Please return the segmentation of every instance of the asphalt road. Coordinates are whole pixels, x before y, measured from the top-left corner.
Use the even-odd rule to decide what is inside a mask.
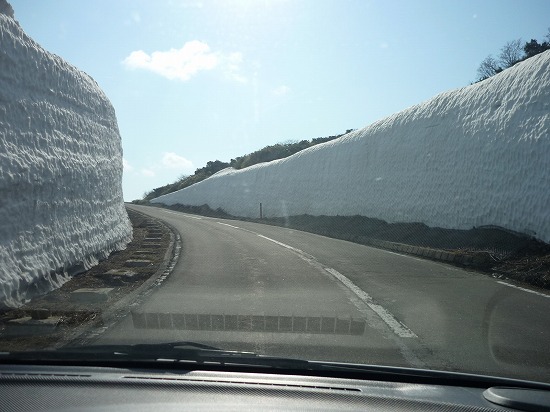
[[[203,217],[162,209],[131,205],[134,209],[164,221],[180,233],[182,240],[180,257],[172,273],[133,313],[102,334],[96,343],[159,342],[179,340],[199,342],[226,349],[245,350],[280,356],[463,371],[531,379],[547,380],[550,372],[550,295],[445,264],[290,229],[254,223]]]

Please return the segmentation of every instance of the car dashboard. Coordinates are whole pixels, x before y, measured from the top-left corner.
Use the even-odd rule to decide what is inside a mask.
[[[465,386],[327,377],[294,374],[237,372],[209,370],[151,370],[129,368],[32,365],[13,365],[0,366],[0,411],[60,411],[65,410],[88,411],[115,411],[236,410],[242,411],[259,410],[321,410],[410,411],[478,411],[509,410],[545,410],[549,405],[548,392],[535,389],[521,389],[527,402],[511,403],[499,394],[499,388],[486,388],[481,385]],[[519,407],[523,409],[506,408],[506,405]]]

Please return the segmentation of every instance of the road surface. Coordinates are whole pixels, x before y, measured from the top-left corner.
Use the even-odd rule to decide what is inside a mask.
[[[272,355],[313,359],[466,371],[507,376],[547,379],[550,363],[547,349],[550,345],[550,298],[547,294],[500,281],[491,277],[445,264],[290,229],[254,223],[197,216],[163,209],[132,205],[133,209],[162,220],[179,232],[182,240],[181,253],[172,273],[139,307],[133,308],[133,316],[128,316],[102,334],[96,343],[159,342],[181,340],[199,342],[225,349],[246,350]]]

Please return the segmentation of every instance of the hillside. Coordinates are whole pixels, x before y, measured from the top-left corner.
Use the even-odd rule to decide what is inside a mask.
[[[113,107],[93,79],[55,55],[48,52],[26,35],[13,16],[13,10],[4,0],[0,0],[0,99],[0,297],[0,306],[17,306],[34,295],[57,287],[67,280],[70,274],[88,268],[113,251],[123,249],[131,239],[132,233],[122,198],[122,155],[121,140]]]
[[[480,83],[442,94],[335,140],[312,147],[286,158],[240,170],[228,168],[201,182],[176,192],[153,199],[153,203],[193,205],[207,204],[214,209],[220,208],[235,216],[258,217],[260,202],[266,217],[301,215],[360,215],[392,222],[421,222],[429,226],[456,229],[465,229],[485,225],[492,225],[532,235],[546,242],[550,242],[550,192],[547,187],[550,179],[550,52],[544,52]]]
[[[145,194],[143,200],[147,201],[165,194],[171,193],[199,182],[228,167],[240,169],[252,166],[259,163],[267,162],[288,157],[300,151],[318,144],[333,140],[343,136],[343,134],[333,136],[316,138],[309,140],[304,140],[297,142],[283,143],[267,146],[254,152],[233,159],[228,163],[217,160],[213,161],[208,161],[206,166],[197,169],[193,175],[189,176],[185,176],[172,183],[153,189]],[[353,129],[348,129],[346,133],[353,131]]]

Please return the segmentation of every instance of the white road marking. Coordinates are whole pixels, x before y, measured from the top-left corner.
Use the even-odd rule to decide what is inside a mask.
[[[218,221],[218,224],[242,230],[254,234],[262,238],[292,251],[307,262],[322,269],[337,279],[342,283],[362,301],[381,318],[396,335],[402,338],[417,338],[417,335],[405,325],[399,321],[385,308],[374,301],[372,297],[356,285],[348,278],[333,268],[322,266],[315,257],[299,249],[265,236],[253,231]]]
[[[316,260],[313,256],[308,254],[301,250],[273,239],[256,233],[257,235],[258,236],[269,241],[270,241],[283,247],[293,251],[301,256],[306,258],[306,260]]]
[[[228,224],[227,223],[217,222],[218,224],[234,228],[238,229],[242,229],[240,228],[239,227]]]
[[[545,294],[540,292],[535,291],[525,288],[518,286],[502,281],[497,281],[497,283],[507,286],[527,292],[533,294],[543,297],[548,298],[550,298],[550,295]]]
[[[373,312],[377,314],[384,323],[388,326],[395,336],[402,338],[417,338],[417,335],[413,332],[404,324],[396,319],[390,312],[380,305],[374,302],[373,298],[357,286],[346,277],[334,269],[325,266],[318,262],[314,256],[310,255],[299,249],[260,234],[251,230],[217,221],[219,224],[244,231],[250,233],[288,249],[295,253],[302,259],[311,265],[330,274],[344,285],[346,289],[358,298],[358,301],[351,299],[352,303],[356,306],[360,301],[367,305]],[[425,368],[426,366],[410,349],[401,339],[396,339],[395,341],[406,361],[415,367]],[[360,309],[361,313],[364,310]]]
[[[165,211],[167,213],[179,216],[180,217],[192,218],[193,219],[200,220],[204,219],[201,217],[197,217],[182,213],[183,212]]]
[[[171,213],[175,214],[179,214],[177,215],[197,220],[201,220],[204,218],[198,217],[197,217],[181,213],[173,212]]]
[[[172,215],[176,215],[180,217],[187,217],[191,219],[202,220],[203,218],[201,217],[193,216],[186,214],[182,212],[174,212],[170,210],[165,210],[165,213],[168,213]]]
[[[380,305],[374,303],[372,297],[356,285],[348,278],[334,269],[325,267],[324,269],[339,280],[351,290],[379,316],[390,328],[398,336],[405,338],[415,338],[418,336],[406,326],[400,322],[386,309]]]
[[[403,338],[415,338],[418,336],[405,325],[397,320],[388,310],[374,302],[371,296],[356,285],[348,278],[333,268],[321,266],[325,271],[335,277],[341,282],[358,297],[381,318],[396,335]],[[299,249],[262,235],[260,234],[256,234],[262,238],[268,240],[285,248],[291,250],[310,263],[318,261],[312,256]]]
[[[419,258],[415,256],[396,252],[384,249],[379,249],[388,253],[403,257],[410,258],[419,261],[424,262],[427,260],[425,259]]]

